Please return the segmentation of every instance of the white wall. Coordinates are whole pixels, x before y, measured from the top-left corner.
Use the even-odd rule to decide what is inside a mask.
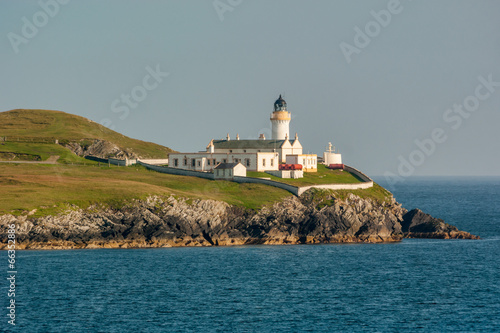
[[[292,155],[288,155],[286,158],[286,163],[289,164],[301,164],[303,168],[303,171],[309,172],[313,171],[311,172],[317,171],[317,155],[315,154],[296,154]]]
[[[323,156],[325,165],[336,164],[342,164],[342,161],[341,154],[326,152],[324,152]]]
[[[148,164],[155,165],[168,165],[168,159],[140,159],[140,161]]]
[[[224,153],[210,153],[203,152],[199,153],[170,153],[168,166],[182,169],[200,171],[212,171],[218,163],[231,163],[240,162],[249,171],[278,170],[278,166],[279,162],[277,153],[272,152],[250,153],[232,153],[228,154]],[[184,164],[184,159],[187,159],[187,165]],[[195,166],[192,165],[193,158],[195,161]],[[265,166],[263,166],[263,160],[265,160]],[[174,164],[177,159],[177,166]],[[273,161],[271,166],[271,160]]]

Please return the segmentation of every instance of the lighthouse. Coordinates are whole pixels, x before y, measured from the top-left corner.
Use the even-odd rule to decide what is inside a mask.
[[[287,110],[287,105],[281,94],[274,104],[274,111],[271,115],[270,119],[272,124],[272,140],[284,140],[289,138],[289,124],[291,120],[291,114]]]

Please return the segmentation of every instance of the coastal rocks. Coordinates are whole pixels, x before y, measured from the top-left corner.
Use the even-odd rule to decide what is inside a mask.
[[[450,239],[479,239],[479,237],[463,231],[458,230],[456,227],[445,223],[442,219],[437,219],[423,212],[419,209],[413,209],[405,214],[401,223],[403,232],[406,238],[427,238]]]
[[[6,248],[8,224],[16,223],[16,249],[108,248],[127,248],[264,244],[303,244],[353,242],[384,242],[399,241],[404,237],[451,238],[471,238],[476,237],[460,231],[418,210],[408,212],[393,199],[382,202],[361,198],[352,194],[339,199],[329,191],[310,190],[300,197],[290,197],[258,211],[230,205],[221,201],[152,196],[144,200],[133,200],[119,210],[96,206],[83,209],[73,208],[60,215],[41,217],[0,215],[0,248]]]

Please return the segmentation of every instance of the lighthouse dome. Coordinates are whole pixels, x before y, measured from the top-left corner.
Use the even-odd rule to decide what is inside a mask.
[[[286,110],[287,105],[285,101],[282,97],[281,94],[278,99],[275,101],[274,106],[274,111],[279,111]]]

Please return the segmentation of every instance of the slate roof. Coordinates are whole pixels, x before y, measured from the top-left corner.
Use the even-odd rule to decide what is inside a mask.
[[[223,140],[213,140],[213,142],[215,149],[272,149],[276,148],[277,149],[281,147],[285,140],[229,140],[231,141]],[[293,144],[295,140],[289,140],[290,144],[294,145]]]
[[[239,162],[237,163],[221,163],[216,167],[214,168],[217,169],[233,169],[236,165],[240,164]]]

